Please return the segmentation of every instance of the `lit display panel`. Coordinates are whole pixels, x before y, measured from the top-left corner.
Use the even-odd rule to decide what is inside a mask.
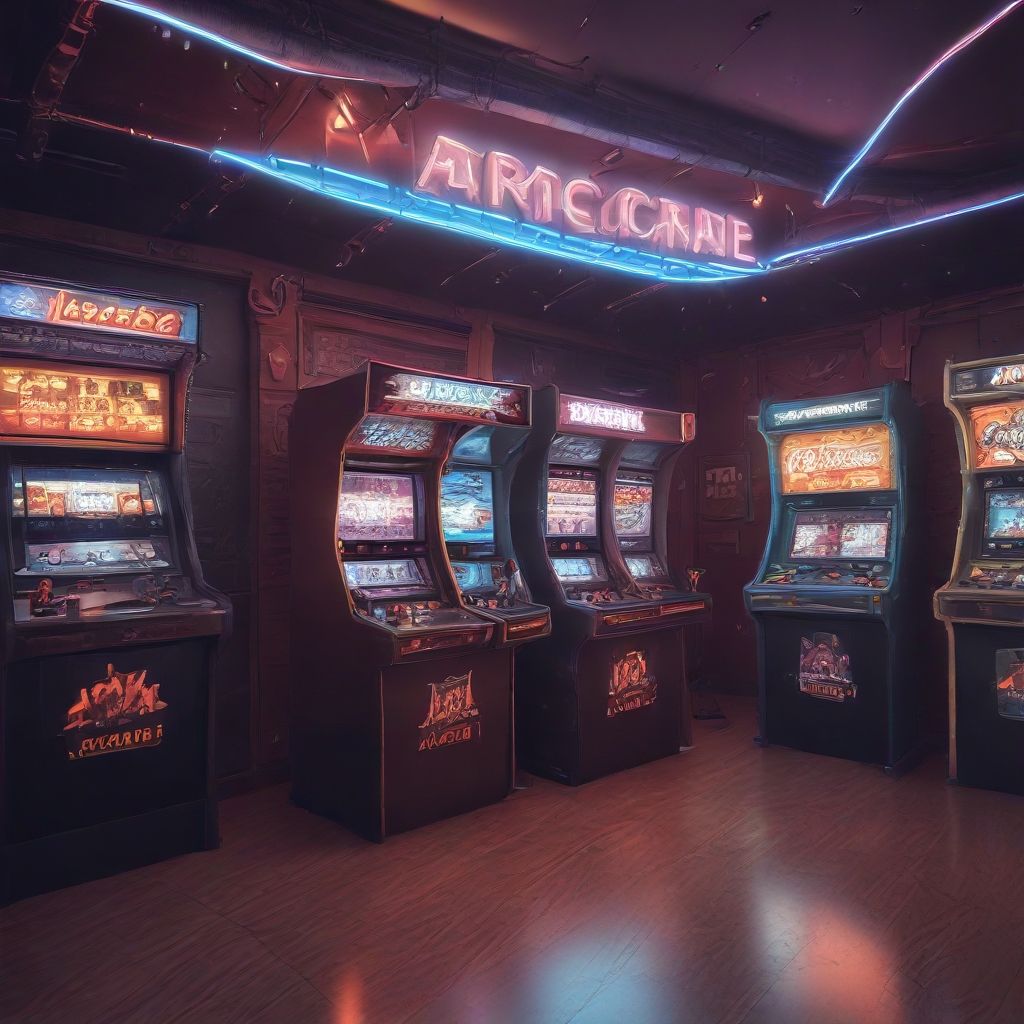
[[[31,519],[80,520],[101,520],[132,519],[143,516],[163,515],[160,480],[148,471],[73,469],[69,467],[11,467],[12,496],[12,515]]]
[[[424,580],[416,561],[409,559],[391,559],[378,561],[349,561],[344,564],[344,572],[349,586],[357,588],[392,587],[398,586],[423,585]]]
[[[627,567],[631,575],[635,578],[641,579],[653,577],[659,575],[650,556],[625,556],[624,559]]]
[[[615,528],[618,536],[623,538],[646,537],[651,534],[654,487],[651,483],[635,481],[621,481],[615,484],[613,499]]]
[[[48,479],[38,480],[26,475],[24,483],[24,499],[22,503],[29,518],[60,518],[103,519],[142,515],[156,511],[155,501],[151,494],[144,498],[139,480],[74,480]]]
[[[890,523],[888,514],[867,512],[842,513],[830,512],[797,513],[789,555],[793,559],[837,559],[886,558]]]
[[[472,590],[484,588],[490,589],[497,586],[496,569],[500,579],[500,571],[498,566],[491,567],[493,563],[456,561],[452,563],[453,570],[456,582],[461,590]]]
[[[546,531],[548,536],[560,536],[575,535],[597,537],[597,480],[593,478],[567,477],[550,475],[548,479],[547,498]]]
[[[81,575],[95,572],[140,571],[158,568],[167,568],[172,565],[169,544],[166,538],[151,538],[147,540],[126,540],[116,541],[94,540],[80,542],[25,544],[26,564],[17,574],[32,574],[55,575],[68,574]]]
[[[893,488],[891,434],[886,424],[876,423],[870,425],[793,433],[785,436],[779,444],[779,466],[783,493],[809,493],[884,490]]]
[[[441,518],[445,541],[475,544],[494,544],[493,474],[488,470],[467,469],[450,471],[441,478]]]
[[[359,424],[353,434],[350,442],[352,446],[378,449],[400,453],[430,453],[435,445],[436,425],[428,421],[419,421],[390,416],[368,415]]]
[[[382,474],[349,471],[344,473],[339,500],[338,523],[338,538],[348,541],[411,541],[416,539],[416,513],[413,477],[404,475]]]
[[[1024,490],[1002,490],[989,492],[986,497],[985,535],[991,539],[1024,539]]]
[[[1016,467],[1024,463],[1024,400],[971,407],[970,414],[973,439],[973,463],[975,469],[985,469],[999,467]]]
[[[14,438],[95,440],[115,442],[166,445],[169,439],[169,384],[167,376],[138,370],[120,371],[94,367],[52,367],[42,364],[5,362],[0,365],[0,436]]]
[[[564,582],[604,581],[607,577],[602,565],[596,557],[572,557],[570,558],[552,558],[552,564],[559,580]]]

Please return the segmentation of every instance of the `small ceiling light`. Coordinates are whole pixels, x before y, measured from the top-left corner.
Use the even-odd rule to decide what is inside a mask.
[[[764,203],[764,195],[760,189],[756,182],[754,184],[754,196],[750,204],[755,208],[760,209]]]
[[[338,112],[334,117],[332,124],[333,131],[346,131],[355,128],[355,118],[345,96],[337,98],[337,104]]]
[[[621,148],[615,148],[604,155],[599,161],[607,167],[619,162],[625,154]]]

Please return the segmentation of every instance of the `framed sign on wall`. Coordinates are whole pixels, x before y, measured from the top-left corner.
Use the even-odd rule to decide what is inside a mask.
[[[751,504],[749,478],[749,455],[745,451],[736,453],[716,456],[701,456],[700,463],[699,513],[702,519],[721,521],[751,521]]]

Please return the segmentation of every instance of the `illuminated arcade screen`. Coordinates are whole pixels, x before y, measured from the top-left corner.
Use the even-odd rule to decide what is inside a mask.
[[[451,470],[441,478],[441,517],[445,541],[478,544],[494,544],[494,533],[493,476],[490,470],[477,469]]]
[[[1020,466],[1024,461],[1024,401],[1011,402],[981,405],[971,408],[970,414],[974,444],[973,451],[974,469]]]
[[[378,561],[346,561],[344,567],[346,579],[350,586],[362,588],[403,586],[423,584],[424,580],[415,560],[409,559],[390,559]]]
[[[651,536],[653,497],[654,489],[652,483],[633,481],[621,481],[616,483],[613,496],[615,529],[618,536],[624,538]]]
[[[1024,490],[1000,490],[987,493],[985,528],[986,537],[990,539],[1024,539]]]
[[[564,583],[571,583],[606,580],[607,576],[599,559],[595,556],[583,556],[585,557],[557,558],[552,558],[552,565],[559,580]]]
[[[886,558],[890,521],[886,513],[832,511],[797,513],[789,557],[795,560],[835,558],[843,559]]]
[[[76,469],[68,467],[11,467],[12,515],[32,519],[109,520],[162,514],[161,481],[149,471]]]
[[[892,468],[892,437],[886,424],[876,423],[864,426],[836,428],[819,431],[803,431],[785,435],[779,445],[779,465],[782,493],[812,493],[891,489],[893,485]]]
[[[551,473],[548,478],[546,535],[554,536],[578,535],[592,537],[597,537],[597,479],[593,477],[562,476]]]
[[[338,537],[347,541],[411,541],[416,539],[416,513],[413,476],[346,471],[343,475],[338,514]]]
[[[72,439],[165,445],[169,442],[169,382],[166,375],[135,370],[128,371],[91,367],[63,366],[8,361],[0,365],[0,435],[29,439]]]

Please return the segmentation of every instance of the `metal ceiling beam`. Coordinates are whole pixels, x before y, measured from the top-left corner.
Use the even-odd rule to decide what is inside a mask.
[[[41,158],[49,142],[50,118],[57,109],[65,86],[93,27],[93,20],[98,0],[74,0],[67,18],[60,27],[61,35],[40,69],[26,101],[27,117],[18,141],[17,158],[34,163]]]

